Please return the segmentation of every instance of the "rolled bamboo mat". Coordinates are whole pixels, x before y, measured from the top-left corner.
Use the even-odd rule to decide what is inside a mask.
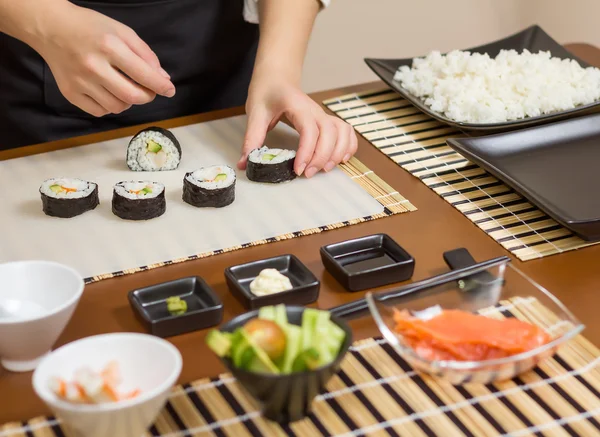
[[[387,88],[337,97],[323,102],[329,109],[354,127],[356,131],[397,164],[419,179],[520,260],[525,261],[581,248],[592,244],[581,239],[552,219],[513,190],[481,168],[464,158],[445,143],[447,138],[467,135],[465,133],[435,120],[419,110],[392,90]]]
[[[256,402],[230,374],[223,374],[216,378],[200,380],[174,388],[168,403],[146,436],[168,437],[197,436],[345,436],[501,436],[600,436],[600,351],[580,334],[563,346],[556,355],[543,361],[535,368],[511,380],[494,384],[469,383],[458,386],[414,371],[396,352],[393,347],[381,339],[369,339],[355,342],[342,363],[341,370],[328,382],[327,389],[314,400],[312,413],[306,419],[286,425],[279,425],[263,419]],[[516,297],[484,311],[485,315],[493,317],[515,317],[540,325],[550,332],[568,328],[557,316],[533,298]],[[23,423],[13,423],[0,426],[0,437],[61,437],[65,435],[58,421],[51,417],[39,417]]]

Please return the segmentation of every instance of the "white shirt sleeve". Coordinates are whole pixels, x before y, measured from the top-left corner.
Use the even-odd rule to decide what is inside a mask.
[[[260,0],[244,0],[244,18],[247,22],[255,24],[259,23],[258,2]],[[323,9],[329,6],[331,0],[317,0],[321,3]]]

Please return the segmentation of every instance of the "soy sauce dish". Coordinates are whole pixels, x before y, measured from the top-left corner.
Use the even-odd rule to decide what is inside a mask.
[[[257,399],[262,403],[263,414],[267,419],[283,423],[300,420],[310,412],[313,399],[324,389],[328,381],[337,371],[352,341],[352,333],[348,325],[330,312],[297,306],[268,306],[236,317],[217,330],[210,331],[205,339],[210,349],[217,354],[236,379]]]

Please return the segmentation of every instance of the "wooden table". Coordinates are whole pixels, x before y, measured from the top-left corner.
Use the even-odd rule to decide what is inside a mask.
[[[230,294],[225,283],[223,272],[226,267],[279,254],[292,253],[298,256],[322,282],[320,297],[315,307],[327,308],[360,298],[364,293],[348,293],[325,271],[319,256],[319,248],[325,244],[379,232],[387,232],[417,259],[413,282],[448,270],[441,256],[444,251],[460,247],[467,247],[478,261],[508,254],[503,248],[417,179],[403,170],[364,140],[360,139],[358,158],[417,206],[417,211],[314,235],[251,248],[101,282],[87,286],[79,305],[56,347],[83,337],[104,333],[126,331],[145,332],[135,318],[127,300],[127,293],[133,289],[189,275],[200,275],[214,288],[224,302],[224,322],[245,310]],[[587,326],[585,336],[600,345],[600,318],[597,313],[600,305],[600,296],[595,293],[600,280],[600,245],[584,249],[524,263],[514,259],[519,268],[559,297]],[[32,391],[31,373],[15,374],[0,369],[0,424],[50,413]],[[186,383],[199,378],[215,375],[225,370],[212,352],[204,345],[205,330],[170,338],[183,354],[184,362],[180,383]],[[0,153],[0,159],[4,159],[100,141],[134,134],[140,127],[135,127],[9,151]],[[228,110],[160,122],[163,127],[172,127],[243,114],[242,108]],[[577,55],[589,62],[600,66],[600,49],[584,44],[568,46]],[[313,94],[316,102],[343,94],[380,86],[379,81],[367,84]],[[369,318],[351,322],[355,339],[377,335],[376,329]]]

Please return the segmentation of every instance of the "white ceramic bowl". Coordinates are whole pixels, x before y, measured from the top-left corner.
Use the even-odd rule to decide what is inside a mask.
[[[33,370],[42,358],[49,352],[69,321],[84,290],[84,280],[76,271],[69,267],[56,263],[44,261],[25,261],[0,264],[0,362],[7,370],[19,372]]]
[[[152,424],[164,406],[172,389],[180,374],[182,366],[182,358],[177,348],[167,341],[147,334],[127,333],[115,333],[94,336],[73,342],[55,350],[39,364],[33,375],[33,386],[35,391],[61,422],[61,426],[73,437],[140,437]],[[113,359],[118,362],[123,382],[118,388],[121,393],[140,388],[141,394],[134,399],[111,403],[91,405],[73,404],[59,399],[50,389],[48,385],[50,378],[54,376],[72,381],[74,372],[81,367],[88,367],[98,371]]]

